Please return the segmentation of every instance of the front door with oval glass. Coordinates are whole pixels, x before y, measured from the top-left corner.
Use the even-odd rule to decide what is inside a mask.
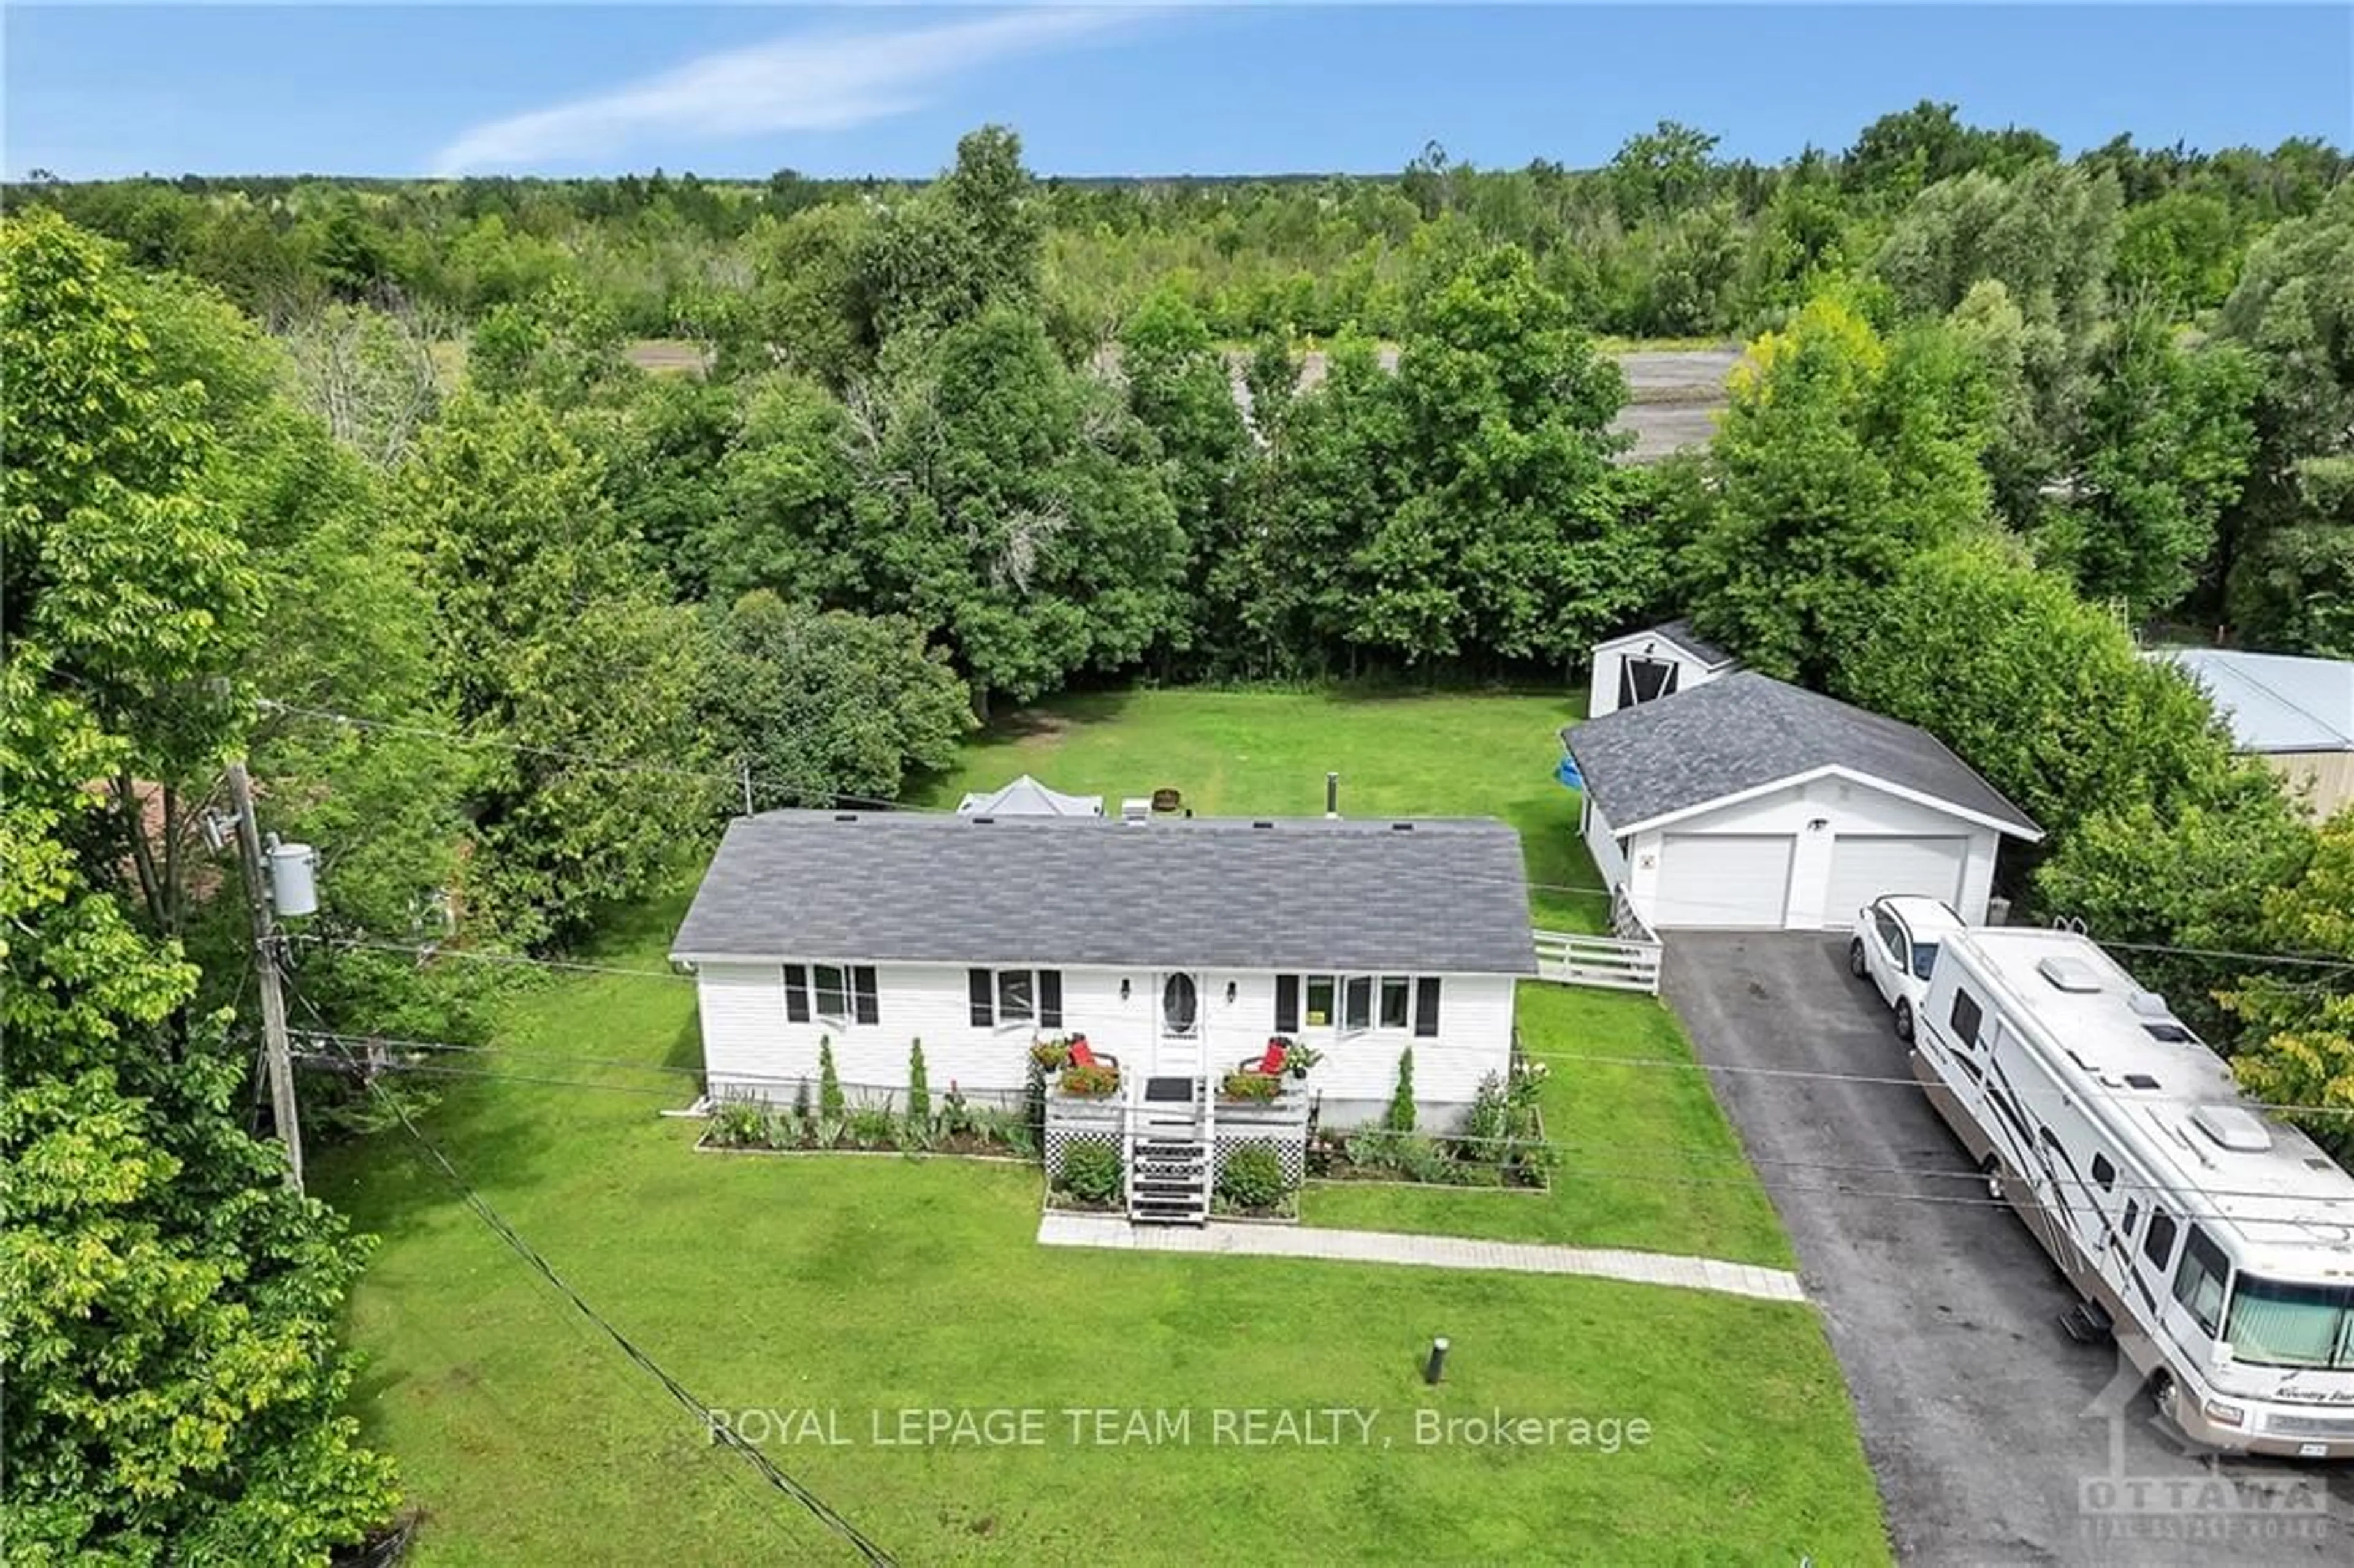
[[[1164,1036],[1190,1040],[1197,1035],[1200,1024],[1200,989],[1196,977],[1187,972],[1174,972],[1163,977],[1161,987],[1161,1032]]]

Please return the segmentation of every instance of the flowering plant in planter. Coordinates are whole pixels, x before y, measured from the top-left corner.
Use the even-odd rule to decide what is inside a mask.
[[[1099,1063],[1092,1065],[1072,1065],[1064,1070],[1059,1080],[1060,1089],[1066,1095],[1087,1097],[1105,1097],[1116,1092],[1119,1084],[1119,1068]]]
[[[1248,1071],[1239,1071],[1226,1075],[1221,1082],[1220,1094],[1223,1098],[1239,1101],[1271,1101],[1277,1097],[1280,1087],[1280,1078],[1275,1075]]]
[[[1030,1048],[1030,1059],[1039,1069],[1050,1074],[1059,1072],[1068,1065],[1071,1053],[1071,1039],[1058,1037],[1036,1041]]]
[[[1322,1059],[1323,1054],[1313,1046],[1285,1038],[1283,1061],[1285,1073],[1295,1081],[1304,1081],[1312,1068]]]

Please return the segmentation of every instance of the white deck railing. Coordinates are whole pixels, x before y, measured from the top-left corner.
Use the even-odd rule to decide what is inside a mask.
[[[1656,940],[1538,930],[1533,933],[1539,978],[1559,983],[1658,994],[1662,946]]]

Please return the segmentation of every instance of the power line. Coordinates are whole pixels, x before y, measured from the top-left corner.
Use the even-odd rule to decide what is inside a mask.
[[[2094,939],[2103,947],[2126,950],[2169,954],[2226,961],[2296,965],[2342,971],[2354,971],[2354,961],[2288,953],[2260,953],[2111,939]]]
[[[870,1564],[889,1568],[896,1561],[882,1548],[746,1439],[593,1307],[461,1174],[438,1146],[424,1135],[399,1100],[371,1077],[366,1086],[393,1112],[407,1133],[429,1158],[486,1226],[603,1333],[635,1364],[653,1377],[674,1400],[695,1415],[713,1439],[737,1452],[772,1486],[793,1499],[847,1542]]]
[[[1500,1147],[1565,1153],[1621,1155],[1630,1153],[1663,1156],[1675,1160],[1743,1167],[1764,1166],[1818,1173],[1903,1177],[1928,1181],[1984,1181],[1985,1172],[1973,1170],[1750,1157],[1735,1152],[1714,1153],[1664,1145],[1582,1144],[1553,1139],[1501,1136],[1437,1135],[1436,1141],[1456,1146]],[[675,1097],[672,1091],[643,1086],[511,1074],[425,1063],[387,1063],[384,1070],[433,1076],[624,1093],[642,1097]],[[394,1042],[364,1036],[310,1033],[297,1036],[331,1042],[346,1050],[351,1043],[478,1054],[498,1054],[508,1048],[441,1043]],[[1903,1199],[1924,1196],[1853,1188],[1793,1188],[1785,1183],[1768,1183],[1754,1173],[1720,1179],[1727,1184],[1747,1185],[1753,1181],[1774,1191],[1838,1192],[1848,1195]],[[1718,1178],[1670,1177],[1621,1168],[1570,1171],[1564,1173],[1619,1181],[1719,1181]],[[630,1063],[610,1058],[577,1058],[574,1064],[700,1075],[703,1069],[662,1063]],[[782,1087],[809,1086],[807,1077],[731,1074],[730,1083]],[[1426,1135],[1378,1128],[1345,1129],[1344,1139],[1399,1140]],[[2176,1185],[2119,1176],[2107,1190],[2175,1192]],[[2264,1199],[2280,1195],[2261,1190],[2200,1188],[2203,1197]],[[846,1083],[843,1089],[900,1095],[905,1086]],[[348,1065],[352,1058],[310,1052],[304,1061]],[[1920,1087],[1913,1079],[1863,1078],[1856,1081]],[[1493,1159],[1457,1162],[1505,1167],[1510,1160]],[[539,1060],[561,1059],[544,1054]]]
[[[695,975],[675,971],[603,965],[583,961],[544,959],[528,955],[432,943],[405,944],[371,938],[350,938],[302,933],[291,938],[305,945],[333,950],[371,951],[410,957],[421,962],[457,959],[535,968],[557,971],[657,980],[673,982],[694,983]]]
[[[1755,1190],[1769,1194],[1808,1194],[1961,1208],[2009,1208],[2009,1201],[2000,1197],[1898,1192],[1877,1187],[1798,1183],[1769,1179],[1754,1171],[1739,1175],[1668,1174],[1652,1170],[1551,1165],[1547,1175],[1638,1186],[1724,1186]],[[631,1086],[573,1080],[556,1080],[392,1063],[386,1070],[451,1077],[641,1094],[652,1092]],[[1975,1171],[1942,1171],[1897,1167],[1848,1167],[1828,1162],[1759,1160],[1779,1168],[1837,1173],[1850,1169],[1924,1179],[1987,1181],[1986,1174]],[[2187,1209],[2178,1216],[2186,1220],[2226,1221],[2242,1225],[2305,1225],[2311,1214],[2263,1215]],[[1554,1151],[1617,1152],[1616,1148],[1525,1139],[1523,1147]],[[2279,1193],[2232,1189],[2195,1189],[2199,1198],[2278,1199]],[[2132,1181],[2121,1178],[2114,1185],[2116,1191],[2177,1192],[2164,1184]],[[1513,1163],[1504,1160],[1449,1159],[1452,1164],[1502,1169]],[[301,1055],[306,1061],[353,1065],[349,1058],[315,1053]],[[1716,1156],[1716,1162],[1731,1164],[1736,1157]],[[1437,1142],[1464,1141],[1443,1137]]]
[[[1814,1069],[1787,1068],[1564,1052],[1522,1052],[1525,1058],[1550,1062],[1564,1061],[1596,1065],[1696,1071],[1715,1074],[1921,1088],[1919,1080],[1907,1076],[1842,1073]],[[2244,1107],[2280,1113],[2354,1115],[2354,1107],[2299,1105],[2243,1100]],[[2021,1088],[2015,1091],[2019,1098],[2068,1099],[2071,1092],[2061,1088],[2047,1089]],[[2117,1097],[2098,1091],[2088,1091],[2114,1100]]]

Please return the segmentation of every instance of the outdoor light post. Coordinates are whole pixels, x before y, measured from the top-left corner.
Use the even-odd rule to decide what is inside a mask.
[[[1424,1371],[1425,1383],[1435,1386],[1441,1382],[1446,1359],[1450,1345],[1447,1337],[1440,1336],[1433,1339]]]

